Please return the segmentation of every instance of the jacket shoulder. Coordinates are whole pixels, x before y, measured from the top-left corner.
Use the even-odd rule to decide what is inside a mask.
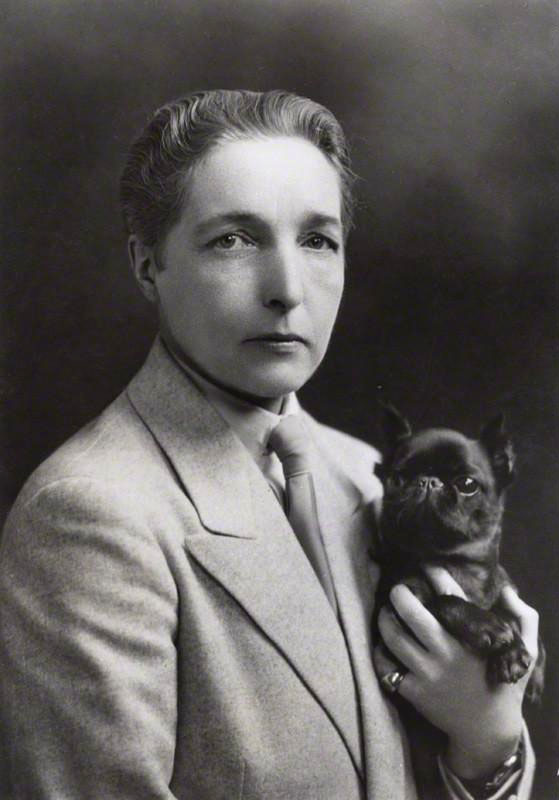
[[[81,528],[93,523],[115,527],[125,520],[130,525],[162,516],[161,498],[178,490],[178,481],[159,445],[123,393],[96,418],[81,429],[38,466],[23,486],[6,521],[5,533],[14,528],[22,529],[34,518],[56,524],[75,525]]]
[[[333,469],[342,474],[358,487],[364,497],[374,505],[376,514],[379,510],[383,492],[381,483],[375,473],[375,465],[382,460],[380,452],[372,445],[354,436],[319,422],[310,416],[306,415],[310,425],[314,428],[315,438],[319,448]]]
[[[373,466],[382,460],[380,452],[372,445],[354,436],[334,428],[321,423],[315,422],[325,440],[329,442],[332,447],[337,449],[342,457],[346,457],[349,459],[357,459]]]
[[[18,503],[27,502],[37,493],[49,485],[69,479],[100,480],[108,484],[117,484],[139,478],[137,472],[144,472],[161,457],[159,450],[151,435],[123,393],[96,418],[87,424],[66,441],[35,469],[24,485],[18,498]],[[146,459],[146,450],[152,455]]]

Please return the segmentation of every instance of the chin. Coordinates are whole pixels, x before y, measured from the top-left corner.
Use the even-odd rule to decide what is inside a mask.
[[[270,399],[277,399],[283,397],[289,393],[298,391],[308,380],[314,371],[296,371],[290,372],[278,370],[269,375],[263,375],[253,376],[245,381],[243,386],[239,386],[238,389],[257,398]]]

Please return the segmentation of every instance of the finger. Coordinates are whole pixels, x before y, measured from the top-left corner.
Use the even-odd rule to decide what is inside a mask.
[[[383,679],[397,671],[403,677],[399,680],[396,692],[400,691],[405,680],[407,680],[411,674],[400,664],[392,660],[389,653],[384,645],[380,644],[373,650],[373,659],[375,670],[382,688],[384,692],[392,693],[394,689],[390,690],[387,686],[383,684]]]
[[[467,600],[467,597],[462,588],[447,570],[438,566],[430,566],[428,565],[424,567],[424,571],[437,594],[444,595],[454,595]]]
[[[387,649],[383,644],[378,644],[373,651],[373,661],[376,673],[380,678],[401,667],[391,656]]]
[[[411,672],[408,672],[400,683],[398,687],[397,693],[402,697],[413,705],[418,711],[422,712],[422,707],[421,703],[422,697],[421,686],[421,682],[419,678]]]
[[[382,686],[382,678],[395,671],[406,674],[399,684],[396,692],[422,712],[424,706],[425,692],[423,676],[417,676],[411,671],[405,672],[405,667],[400,663],[394,661],[384,645],[380,644],[375,647],[373,653],[373,659],[375,670],[384,692],[387,688]]]
[[[425,649],[432,652],[438,652],[441,648],[446,633],[438,621],[411,591],[405,584],[398,584],[390,591],[390,600],[398,615]],[[399,657],[399,653],[394,653]]]
[[[414,639],[400,624],[394,613],[384,607],[379,614],[378,625],[384,644],[397,659],[410,671],[423,671],[428,654],[419,642]]]
[[[404,677],[399,683],[397,693],[410,701],[415,700],[419,692],[418,687],[417,679],[412,672],[405,672],[405,668],[400,664],[392,660],[389,653],[383,645],[378,645],[373,652],[373,660],[376,673],[380,681],[386,676],[395,671],[405,673]],[[382,691],[386,691],[385,686]]]
[[[538,650],[539,615],[537,611],[521,600],[518,594],[511,585],[507,585],[502,589],[501,596],[502,605],[510,611],[518,620],[522,637],[530,655],[537,658]]]

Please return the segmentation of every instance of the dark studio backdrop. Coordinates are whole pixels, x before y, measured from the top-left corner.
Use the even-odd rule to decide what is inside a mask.
[[[559,796],[559,719],[557,592],[559,577],[559,413],[558,323],[559,113],[559,5],[551,0],[393,0],[373,1],[191,0],[4,0],[2,13],[2,203],[3,410],[2,512],[8,508],[26,476],[53,449],[112,400],[139,367],[154,335],[154,321],[129,272],[117,201],[117,179],[129,141],[156,105],[197,87],[288,88],[329,105],[343,122],[353,147],[359,207],[348,253],[347,291],[329,357],[303,393],[304,402],[321,420],[378,443],[376,399],[380,393],[404,410],[417,426],[445,424],[474,435],[489,416],[504,409],[519,452],[519,476],[509,495],[503,558],[526,600],[539,609],[548,652],[548,683],[542,706],[527,711],[540,764],[535,799]]]

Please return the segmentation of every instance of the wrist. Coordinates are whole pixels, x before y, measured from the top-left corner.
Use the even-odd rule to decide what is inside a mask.
[[[449,741],[445,756],[445,760],[451,770],[457,777],[468,780],[474,780],[490,775],[517,752],[521,736],[520,732],[506,737],[498,737],[489,744],[481,736],[479,741],[466,745],[460,743]]]
[[[512,791],[520,779],[524,766],[524,743],[521,739],[514,753],[504,760],[491,773],[475,778],[467,778],[456,775],[445,763],[444,759],[439,759],[439,768],[446,785],[457,790],[458,795],[462,797],[465,790],[468,797],[476,798],[480,800],[488,800],[499,793],[500,797],[513,797]]]
[[[461,726],[453,732],[448,731],[448,744],[446,756],[446,762],[454,773],[468,779],[474,779],[490,773],[515,752],[521,737],[523,722],[520,703],[516,702],[498,703],[489,703],[482,714],[476,717],[474,725],[471,716],[467,725],[463,722]]]

